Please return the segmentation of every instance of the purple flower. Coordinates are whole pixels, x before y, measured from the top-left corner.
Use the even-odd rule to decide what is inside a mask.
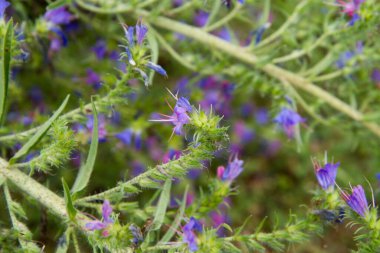
[[[282,108],[282,109],[278,115],[274,118],[274,122],[278,124],[281,128],[282,127],[285,132],[289,138],[292,138],[294,134],[294,127],[295,125],[300,123],[305,122],[305,119],[303,118],[297,113],[290,109],[286,108]]]
[[[199,27],[201,27],[205,26],[209,17],[209,14],[207,12],[200,10],[198,11],[197,11],[194,17],[194,24]]]
[[[253,130],[247,127],[244,121],[237,121],[234,125],[233,132],[234,130],[234,135],[237,136],[238,140],[238,141],[240,144],[244,144],[249,142],[252,141],[255,135]]]
[[[236,156],[235,159],[228,164],[226,169],[225,170],[219,169],[221,170],[220,172],[218,167],[218,175],[222,174],[221,175],[221,177],[220,177],[222,181],[231,182],[236,178],[240,175],[239,174],[243,171],[243,161],[238,159]]]
[[[99,115],[98,120],[98,138],[99,142],[105,142],[106,140],[107,132],[105,128],[106,122],[105,123],[105,118],[103,115]],[[86,123],[86,126],[89,131],[92,133],[94,120],[92,115],[87,117],[89,118],[88,119]]]
[[[187,243],[189,248],[190,252],[196,252],[194,251],[198,250],[198,245],[196,239],[197,239],[196,236],[195,232],[197,231],[200,232],[202,231],[202,226],[200,222],[193,217],[191,217],[188,223],[182,228],[183,234],[183,242]]]
[[[87,72],[86,81],[87,84],[93,86],[94,89],[97,90],[101,87],[101,79],[99,75],[94,71],[92,69],[88,68],[86,72]]]
[[[124,142],[124,144],[129,146],[131,144],[132,140],[133,133],[132,129],[128,128],[127,128],[121,132],[116,134],[115,137],[119,139],[123,144]]]
[[[97,230],[102,230],[102,233],[103,237],[107,237],[109,235],[109,231],[107,229],[108,226],[114,222],[112,218],[110,217],[112,213],[112,208],[109,201],[108,200],[104,200],[102,207],[102,221],[97,220],[91,221],[85,224],[85,226],[88,230],[92,231]]]
[[[341,195],[345,202],[350,206],[352,210],[359,214],[360,216],[364,217],[366,213],[367,213],[369,209],[364,190],[362,186],[358,185],[352,188],[352,194],[350,195],[348,194],[344,191],[341,192]]]
[[[173,133],[177,134],[178,135],[182,135],[183,126],[188,123],[190,122],[190,118],[187,112],[191,112],[192,108],[189,102],[186,98],[182,97],[178,99],[175,107],[174,108],[173,113],[171,116],[165,115],[161,115],[166,118],[153,119],[149,121],[164,122],[171,122],[174,126]]]
[[[45,20],[57,25],[67,24],[71,22],[74,17],[72,14],[67,11],[65,7],[61,7],[54,9],[50,10],[45,13],[44,18]]]
[[[210,213],[212,224],[213,227],[219,229],[217,230],[217,234],[220,238],[221,237],[225,236],[225,230],[227,230],[223,227],[222,226],[223,224],[228,223],[229,219],[229,218],[225,212],[224,211],[220,211],[220,206],[218,207],[219,211],[214,211]]]
[[[146,67],[147,67],[153,70],[163,76],[166,76],[167,78],[167,74],[166,72],[161,66],[149,61],[146,65]]]
[[[132,223],[129,227],[129,229],[131,232],[133,236],[133,239],[132,237],[131,241],[134,245],[138,245],[139,243],[143,241],[143,236],[140,228],[133,224]]]
[[[380,85],[380,69],[375,69],[372,71],[371,78],[376,84]]]
[[[95,54],[98,60],[100,60],[104,59],[107,53],[107,51],[106,42],[103,40],[98,40],[94,46],[91,49]]]
[[[334,188],[335,181],[337,174],[337,168],[338,168],[340,164],[339,162],[334,164],[330,163],[326,163],[323,167],[320,166],[318,162],[314,161],[314,170],[318,181],[321,186],[324,190],[326,190],[331,187],[332,188]]]
[[[10,3],[4,0],[0,0],[0,19],[3,19],[6,8],[10,6]]]
[[[145,38],[148,31],[148,30],[147,26],[143,25],[140,18],[136,25],[136,34],[137,44],[140,45],[142,44]]]
[[[163,160],[163,163],[167,163],[172,160],[176,160],[180,158],[181,154],[182,154],[180,150],[170,149],[169,152],[167,152],[164,156],[162,160]]]

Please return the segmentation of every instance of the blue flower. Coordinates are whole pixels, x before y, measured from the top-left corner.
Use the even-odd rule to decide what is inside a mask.
[[[123,144],[124,142],[124,144],[129,146],[132,142],[132,139],[133,133],[132,129],[128,128],[119,133],[114,136],[119,139]]]
[[[107,53],[107,51],[106,42],[103,40],[98,40],[94,46],[91,49],[95,54],[98,60],[100,60],[104,59]]]
[[[166,76],[167,76],[167,74],[165,70],[159,65],[155,64],[154,63],[149,61],[146,65],[146,67],[147,67],[153,70],[161,75]]]
[[[274,122],[278,124],[281,128],[282,127],[285,132],[289,138],[292,138],[294,134],[294,126],[305,121],[305,119],[303,118],[297,113],[290,109],[286,108],[282,108],[282,109],[278,115],[274,118]]]
[[[129,227],[129,229],[131,232],[133,236],[133,239],[132,237],[131,242],[135,245],[141,244],[139,243],[143,241],[143,236],[140,228],[133,224],[132,223]]]
[[[0,0],[0,19],[3,19],[6,8],[10,6],[10,3],[4,0]]]
[[[339,162],[334,164],[332,163],[326,163],[322,168],[319,164],[319,163],[314,161],[314,170],[318,181],[321,186],[324,190],[326,190],[331,187],[332,188],[334,188],[335,181],[337,174],[337,168],[338,168],[340,164]]]
[[[45,20],[50,22],[54,24],[55,25],[69,24],[73,19],[74,17],[72,14],[67,11],[65,7],[61,7],[54,9],[50,10],[45,13],[44,18]]]
[[[232,162],[231,162],[228,164],[226,169],[222,171],[218,171],[218,174],[221,174],[221,180],[224,181],[231,182],[238,177],[241,172],[243,171],[243,167],[242,167],[244,162],[236,157],[235,158]],[[222,174],[220,173],[223,172]]]
[[[178,135],[182,135],[183,126],[188,123],[190,122],[190,118],[188,114],[188,113],[192,111],[192,108],[189,102],[186,98],[182,97],[178,99],[177,100],[177,102],[174,108],[173,113],[172,115],[161,115],[165,118],[153,119],[149,121],[164,122],[171,122],[174,126],[173,133],[177,134]]]
[[[196,240],[197,238],[195,233],[196,231],[201,232],[202,230],[202,226],[200,222],[193,217],[191,217],[188,223],[182,228],[183,234],[183,242],[187,243],[189,248],[190,252],[195,252],[197,249],[198,251],[198,245]]]
[[[137,44],[140,45],[142,44],[145,38],[148,31],[148,30],[147,26],[143,25],[141,21],[141,18],[136,25],[136,32]]]
[[[359,214],[360,216],[365,217],[365,216],[369,209],[364,190],[362,186],[358,185],[352,188],[352,194],[350,195],[343,191],[342,190],[341,195],[345,202],[350,206],[352,210]]]

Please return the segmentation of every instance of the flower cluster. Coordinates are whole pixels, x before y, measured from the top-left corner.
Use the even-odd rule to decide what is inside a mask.
[[[361,5],[365,0],[348,0],[348,2],[347,2],[343,0],[338,0],[338,5],[343,8],[342,13],[344,13],[348,15],[351,19],[350,18],[349,25],[351,26],[355,24],[359,19],[360,21],[360,16],[358,13],[359,10]]]
[[[121,54],[122,58],[127,58],[128,62],[133,68],[135,71],[139,72],[141,76],[144,80],[145,85],[148,86],[149,84],[148,76],[142,68],[148,68],[153,70],[163,76],[167,76],[166,72],[161,66],[154,63],[150,61],[146,61],[144,58],[145,51],[144,42],[148,31],[148,27],[143,24],[142,25],[141,18],[137,23],[135,27],[131,26],[123,25],[124,30],[127,43],[127,46],[122,46],[125,50],[125,52]]]
[[[97,230],[101,231],[101,233],[103,237],[107,237],[109,236],[109,232],[108,228],[112,223],[113,225],[114,221],[111,217],[112,212],[113,210],[108,200],[104,200],[102,208],[102,221],[96,220],[88,222],[85,226],[88,230],[92,231]]]
[[[361,216],[365,217],[369,210],[368,202],[367,202],[364,190],[361,185],[357,185],[352,188],[352,193],[351,195],[344,191],[339,188],[340,194],[342,198],[347,204],[351,209]],[[318,181],[321,186],[324,190],[332,189],[336,183],[337,169],[340,164],[339,162],[334,164],[332,163],[326,163],[322,168],[317,161],[313,161],[314,165],[314,170]]]

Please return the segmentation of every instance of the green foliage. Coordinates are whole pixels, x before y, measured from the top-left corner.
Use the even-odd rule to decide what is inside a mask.
[[[72,196],[71,194],[68,186],[63,177],[62,179],[61,179],[64,192],[64,198],[65,200],[67,213],[70,221],[75,221],[75,218],[77,214],[77,210],[75,208],[73,204]]]
[[[5,31],[2,35],[2,52],[1,56],[2,56],[0,63],[0,125],[2,125],[4,118],[6,114],[6,110],[5,110],[7,99],[10,73],[10,69],[12,53],[13,26],[13,20],[11,19],[6,25]]]
[[[94,167],[95,161],[97,154],[99,134],[98,133],[98,114],[96,108],[93,101],[92,100],[93,118],[93,128],[91,140],[91,143],[88,156],[86,162],[80,169],[78,174],[71,191],[74,193],[78,192],[84,189],[87,185],[89,181]]]
[[[32,174],[34,170],[48,172],[54,167],[60,168],[70,157],[70,155],[76,144],[73,131],[68,127],[66,120],[60,118],[54,122],[51,127],[48,134],[50,138],[50,142],[43,147],[41,151],[39,156],[33,159],[27,163],[30,167]]]
[[[10,163],[14,163],[16,160],[25,155],[40,141],[49,129],[54,122],[59,116],[64,109],[66,105],[68,102],[70,96],[68,95],[63,102],[56,112],[49,119],[49,120],[44,123],[33,136],[33,137],[28,140],[18,152],[14,155],[10,161]],[[48,163],[55,165],[55,166],[59,165],[59,159],[51,158],[55,160],[56,161],[51,161]],[[52,135],[53,133],[55,138],[64,136],[56,136],[60,134],[58,130],[60,129],[55,129],[55,131],[53,130]],[[47,164],[39,164],[39,169],[44,170],[42,169],[46,169],[46,165]],[[69,143],[73,140],[64,140]],[[46,159],[50,158],[45,155],[44,159]],[[69,133],[69,131],[64,131],[64,133]],[[45,168],[41,167],[41,166],[45,166]],[[64,122],[61,122],[61,126],[62,124]],[[69,136],[65,136],[63,137],[67,137]],[[62,127],[65,128],[66,126]],[[63,124],[66,125],[66,123]],[[62,157],[59,158],[62,159]],[[60,125],[55,125],[58,126]]]

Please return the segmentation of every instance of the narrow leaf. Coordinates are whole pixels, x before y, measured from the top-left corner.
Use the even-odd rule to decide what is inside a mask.
[[[92,138],[88,156],[86,162],[80,169],[78,175],[72,188],[71,192],[74,193],[78,192],[84,189],[87,185],[91,176],[94,166],[97,154],[98,144],[98,116],[97,112],[96,107],[93,100],[92,99],[93,119],[93,123]]]
[[[77,213],[77,210],[74,208],[72,199],[69,188],[67,184],[64,179],[65,178],[61,178],[64,191],[64,197],[66,205],[66,209],[70,220],[74,220]]]
[[[160,229],[165,217],[167,207],[169,203],[170,197],[170,192],[172,183],[172,179],[170,178],[166,180],[157,205],[155,214],[151,230],[156,230]]]
[[[148,41],[151,51],[151,61],[156,64],[157,64],[159,55],[159,48],[158,43],[156,38],[152,33],[148,33],[147,37]],[[155,73],[155,71],[150,71],[149,78],[149,84],[152,84]]]
[[[51,3],[47,6],[47,10],[55,9],[66,5],[72,1],[69,0],[58,0],[56,1]]]
[[[49,120],[45,122],[33,136],[31,139],[29,139],[27,143],[11,158],[10,163],[11,164],[12,164],[19,158],[27,154],[41,139],[46,133],[49,129],[54,121],[57,119],[64,109],[68,102],[70,95],[67,95],[67,96],[61,105],[58,109],[49,119]]]
[[[13,28],[13,20],[11,19],[7,24],[5,30],[4,36],[3,38],[2,53],[2,57],[0,65],[0,125],[3,123],[5,115],[5,110],[7,98],[8,89],[10,72],[10,65],[12,54],[12,50]]]
[[[175,219],[168,230],[162,238],[159,243],[164,243],[169,242],[172,237],[173,237],[177,230],[183,217],[185,211],[187,199],[188,190],[189,186],[186,186],[186,187],[181,204],[179,209],[179,213],[177,215]]]

